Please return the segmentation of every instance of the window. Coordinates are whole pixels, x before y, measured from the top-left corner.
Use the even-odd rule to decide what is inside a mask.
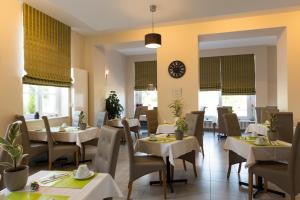
[[[208,119],[212,120],[216,120],[217,116],[217,107],[220,106],[231,106],[233,110],[233,112],[237,114],[237,116],[241,119],[248,119],[252,120],[254,119],[255,95],[221,95],[221,91],[201,91],[200,93],[199,106],[202,107],[206,107],[205,112],[205,116],[207,121]]]
[[[23,111],[26,119],[33,119],[35,112],[39,112],[40,116],[46,115],[47,116],[52,117],[65,116],[69,115],[69,88],[57,87],[47,86],[43,86],[31,85],[23,84]]]
[[[135,91],[135,104],[140,104],[144,106],[148,106],[148,109],[153,109],[153,107],[157,107],[157,92],[156,90],[150,91],[146,90],[144,91]]]

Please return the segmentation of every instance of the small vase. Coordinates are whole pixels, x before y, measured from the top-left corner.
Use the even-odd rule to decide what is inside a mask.
[[[79,124],[80,130],[86,130],[87,124],[88,123],[81,123]]]
[[[182,140],[184,135],[185,134],[181,131],[177,130],[175,130],[175,136],[176,140]]]
[[[29,171],[29,167],[25,165],[20,165],[22,166],[17,167],[17,170],[14,170],[14,168],[9,168],[4,170],[3,176],[4,180],[4,184],[7,189],[11,191],[14,191],[23,189],[26,185],[28,177]]]
[[[267,135],[268,139],[270,142],[275,141],[279,139],[279,135],[277,131],[268,131]]]

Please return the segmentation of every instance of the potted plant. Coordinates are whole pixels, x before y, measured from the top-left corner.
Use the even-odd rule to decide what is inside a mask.
[[[180,99],[176,99],[168,106],[172,111],[173,117],[175,117],[175,122],[182,116],[183,108],[183,101]]]
[[[7,152],[11,159],[11,162],[0,162],[0,165],[7,167],[4,171],[3,175],[4,179],[4,184],[8,190],[12,191],[19,190],[24,188],[27,182],[28,175],[29,169],[27,165],[22,165],[21,163],[23,159],[27,156],[27,154],[23,154],[23,149],[22,145],[18,144],[17,140],[21,134],[20,129],[21,122],[17,121],[9,125],[6,138],[5,139],[1,137],[0,138],[0,146],[3,150],[3,151]]]
[[[83,111],[81,111],[79,115],[78,127],[82,130],[85,130],[87,126],[87,122],[86,117]]]
[[[120,103],[120,101],[115,91],[111,91],[109,97],[105,100],[106,102],[106,109],[108,113],[108,119],[113,119],[122,117],[121,116],[121,114],[124,110],[123,106]]]
[[[175,134],[176,140],[182,140],[185,132],[188,131],[188,126],[186,122],[185,123],[185,118],[181,117],[176,121],[176,127]]]
[[[267,120],[265,123],[266,127],[267,125],[268,131],[267,136],[269,141],[271,142],[274,141],[278,140],[279,136],[279,135],[276,128],[277,117],[276,116],[274,113],[271,113],[270,116],[270,120]]]

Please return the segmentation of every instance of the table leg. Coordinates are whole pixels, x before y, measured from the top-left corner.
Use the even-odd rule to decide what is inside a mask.
[[[174,167],[170,164],[169,160],[169,157],[167,157],[166,160],[167,176],[167,183],[169,187],[171,193],[174,193],[173,184],[174,183],[182,183],[182,182],[187,184],[187,179],[179,179],[173,180],[174,174],[174,170],[171,168]],[[150,181],[150,185],[160,184],[160,185],[162,184],[161,181]]]

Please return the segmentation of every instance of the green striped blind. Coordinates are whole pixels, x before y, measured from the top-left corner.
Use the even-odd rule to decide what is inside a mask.
[[[66,87],[71,86],[71,55],[70,51],[71,47],[71,28],[68,26],[33,8],[26,4],[23,4],[23,15],[24,37],[24,67],[27,73],[23,78],[23,83],[29,84],[53,86]]]
[[[200,59],[200,71],[199,69],[200,75],[199,74],[200,80],[200,90],[208,90],[206,91],[213,90],[219,90],[221,89],[220,70],[220,57],[203,57],[201,58]]]
[[[223,56],[221,56],[221,73],[222,91],[222,95],[255,95],[255,59],[253,54],[246,55]]]
[[[157,88],[157,62],[155,61],[144,61],[142,62],[135,62],[135,90],[147,90],[149,84],[153,84],[155,88],[156,86]]]

